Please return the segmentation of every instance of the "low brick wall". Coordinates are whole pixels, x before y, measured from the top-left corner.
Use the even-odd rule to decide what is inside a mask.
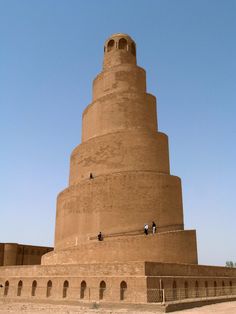
[[[187,301],[183,302],[178,302],[167,304],[165,307],[165,311],[166,313],[183,310],[185,309],[189,309],[193,308],[200,307],[207,305],[215,304],[223,302],[235,301],[236,299],[236,295],[235,297],[231,297],[215,298],[204,300]]]

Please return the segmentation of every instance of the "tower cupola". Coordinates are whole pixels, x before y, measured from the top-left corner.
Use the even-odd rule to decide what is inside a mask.
[[[129,35],[121,33],[116,33],[118,34],[114,34],[107,39],[104,46],[104,58],[103,69],[107,68],[122,64],[127,64],[127,63],[136,65],[136,45],[134,41]]]

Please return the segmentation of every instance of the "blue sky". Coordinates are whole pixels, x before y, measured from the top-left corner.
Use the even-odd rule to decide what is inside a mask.
[[[236,183],[235,163],[236,159],[236,107],[236,44],[235,40],[236,20],[236,1],[200,0],[108,0],[94,1],[64,0],[0,0],[0,141],[1,145],[0,188],[0,242],[15,242],[42,245],[53,245],[56,197],[58,193],[68,185],[69,159],[72,149],[81,142],[81,114],[91,100],[92,79],[101,71],[104,41],[113,33],[122,32],[130,34],[137,43],[138,64],[147,70],[147,90],[157,96],[159,130],[169,135],[171,173],[180,176],[182,181],[185,221],[185,229],[197,228],[199,262],[203,264],[224,265],[226,260],[236,260],[236,195],[235,191]]]

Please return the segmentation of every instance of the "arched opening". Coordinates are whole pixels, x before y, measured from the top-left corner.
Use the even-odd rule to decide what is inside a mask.
[[[197,280],[195,283],[195,297],[199,297],[199,285]]]
[[[205,294],[207,298],[208,296],[209,293],[208,292],[208,283],[209,282],[205,281]]]
[[[105,281],[101,281],[100,283],[99,290],[99,299],[102,300],[103,300],[105,295],[106,285]]]
[[[132,41],[131,46],[131,52],[135,57],[136,55],[136,48],[134,43]]]
[[[118,46],[119,49],[123,49],[127,50],[127,40],[125,38],[121,38],[119,41]]]
[[[52,282],[50,279],[47,283],[47,286],[46,297],[51,297],[52,291]]]
[[[9,287],[9,281],[6,281],[4,287],[4,296],[7,296],[8,295]]]
[[[217,294],[217,284],[215,280],[214,282],[214,296],[218,295]]]
[[[17,296],[21,296],[21,294],[23,286],[23,282],[21,280],[18,282],[17,291]]]
[[[66,279],[66,281],[64,281],[63,288],[63,293],[62,297],[65,298],[67,297],[67,292],[69,287],[69,283]]]
[[[37,282],[35,279],[32,283],[31,296],[35,296],[36,294]]]
[[[115,45],[115,41],[112,39],[108,42],[107,46],[107,50],[108,52],[112,50],[113,49]]]
[[[222,282],[222,293],[224,296],[225,292],[225,284],[223,280]]]
[[[177,286],[176,281],[173,281],[172,290],[173,288],[173,300],[176,300],[177,298]]]
[[[233,291],[232,286],[232,281],[230,281],[229,284],[230,289],[230,293],[231,295]]]
[[[185,298],[188,298],[188,282],[186,281],[185,280],[184,287]]]
[[[84,299],[85,297],[85,293],[87,285],[85,281],[82,281],[80,287],[80,299]]]
[[[121,302],[123,300],[125,300],[127,292],[127,283],[124,281],[123,280],[120,284],[120,298]]]

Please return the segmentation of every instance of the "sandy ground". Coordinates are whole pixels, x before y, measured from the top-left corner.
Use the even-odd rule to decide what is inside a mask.
[[[34,304],[26,303],[25,304],[21,303],[16,303],[4,304],[0,302],[0,314],[18,313],[33,314],[54,314],[52,313],[61,314],[123,314],[127,313],[132,314],[139,314],[143,313],[148,314],[153,314],[157,312],[143,312],[135,310],[135,311],[123,309],[118,310],[100,309],[90,309],[83,307],[72,306],[62,305]],[[208,314],[212,313],[219,314],[236,314],[236,301],[232,302],[227,302],[214,305],[210,305],[198,308],[191,309],[174,312],[172,313],[179,314]]]
[[[211,305],[207,305],[202,307],[186,310],[178,311],[172,313],[179,314],[208,314],[212,313],[219,314],[236,314],[236,301],[232,301],[234,302],[225,302],[217,304]]]

